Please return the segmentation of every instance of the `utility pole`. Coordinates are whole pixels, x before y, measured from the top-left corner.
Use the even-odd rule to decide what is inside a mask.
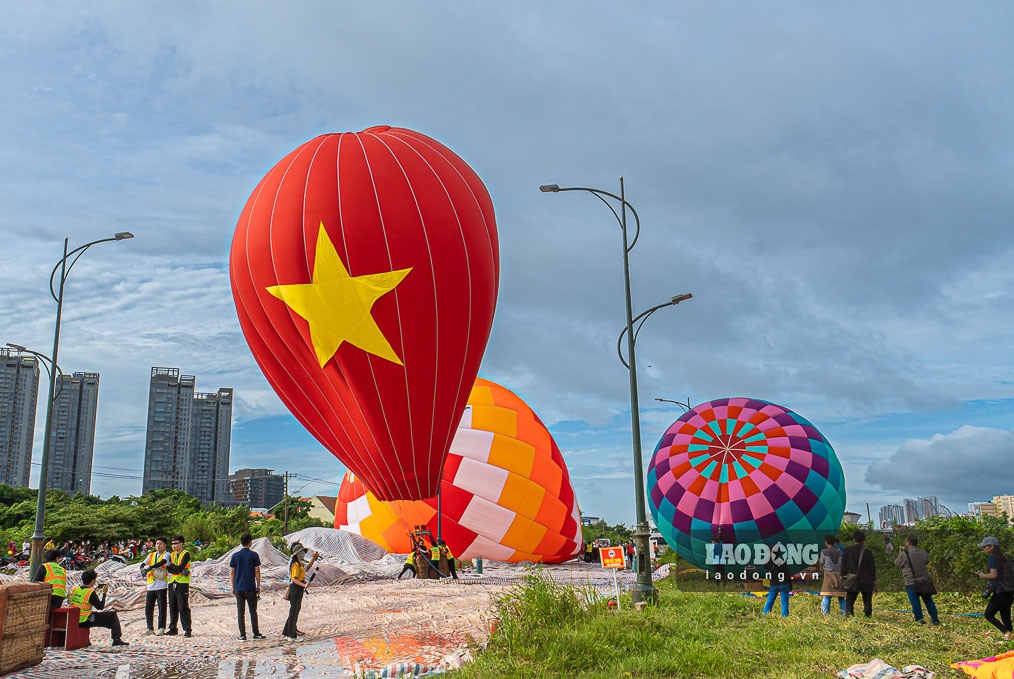
[[[284,474],[284,500],[283,498],[284,507],[283,511],[284,515],[284,523],[283,534],[288,534],[288,502],[287,502],[289,494],[289,474],[286,470]]]

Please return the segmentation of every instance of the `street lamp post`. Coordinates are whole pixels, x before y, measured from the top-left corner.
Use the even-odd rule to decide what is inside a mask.
[[[56,369],[50,371],[50,380],[38,492],[35,527],[32,539],[29,574],[34,575],[42,561],[45,538],[44,530],[45,504],[50,446],[50,433],[57,390]],[[69,251],[69,239],[65,239],[63,257],[55,264],[50,277],[50,292],[57,305],[57,311],[51,360],[55,367],[58,363],[58,357],[64,293],[67,278],[74,265],[89,247],[101,243],[130,239],[134,237],[131,232],[118,232],[111,237],[92,241]],[[60,275],[58,291],[54,289],[54,283],[58,270]]]
[[[651,579],[650,566],[649,530],[647,522],[636,371],[634,322],[644,320],[658,309],[677,304],[691,296],[682,295],[646,311],[635,318],[632,311],[629,265],[629,254],[636,243],[640,233],[640,224],[636,209],[625,199],[624,180],[620,177],[620,195],[603,190],[585,187],[561,187],[555,184],[540,186],[540,191],[547,193],[556,193],[568,191],[584,191],[592,194],[608,207],[620,225],[623,241],[623,262],[626,314],[626,327],[618,341],[618,351],[622,363],[628,368],[630,393],[634,480],[635,484],[635,513],[636,526],[633,534],[635,545],[636,578],[631,594],[633,602],[645,601],[653,603],[657,600],[657,592]],[[628,239],[627,218],[627,209],[635,216],[635,233],[632,240]],[[619,345],[625,332],[627,339],[627,362],[619,350]],[[618,214],[613,204],[607,198],[619,203],[621,209]]]

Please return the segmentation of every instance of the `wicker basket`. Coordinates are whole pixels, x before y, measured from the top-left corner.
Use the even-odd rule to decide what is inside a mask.
[[[0,587],[0,675],[38,664],[42,661],[44,653],[44,642],[52,589],[50,585],[36,584],[20,584]]]

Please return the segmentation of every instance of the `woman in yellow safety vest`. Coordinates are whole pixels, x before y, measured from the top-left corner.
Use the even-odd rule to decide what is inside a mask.
[[[96,585],[96,572],[90,569],[82,572],[82,585],[74,588],[69,597],[69,607],[79,608],[79,626],[83,628],[100,627],[109,628],[111,632],[112,646],[125,646],[129,644],[122,640],[122,633],[118,614],[114,611],[103,611],[105,604],[108,585]],[[102,592],[101,598],[96,594],[97,590]]]
[[[50,605],[51,611],[62,606],[66,593],[66,570],[59,564],[60,558],[60,550],[52,549],[45,554],[46,562],[42,564],[32,578],[32,582],[42,582],[53,586]]]

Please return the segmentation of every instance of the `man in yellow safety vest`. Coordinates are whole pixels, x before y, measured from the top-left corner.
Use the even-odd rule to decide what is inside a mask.
[[[129,644],[122,640],[122,634],[118,614],[114,611],[104,611],[108,585],[96,585],[96,572],[90,569],[82,572],[82,585],[74,588],[69,597],[69,607],[79,608],[79,626],[83,628],[100,627],[110,628],[112,640],[112,646],[125,646]],[[96,594],[97,590],[102,592],[101,598]]]
[[[168,577],[169,626],[166,635],[178,635],[177,622],[179,620],[184,632],[184,637],[191,637],[191,612],[189,604],[190,566],[191,557],[188,551],[183,548],[184,539],[182,535],[174,535],[172,539],[171,547],[172,551],[169,556],[169,562],[166,566]]]
[[[60,550],[52,549],[45,553],[46,562],[42,564],[32,578],[32,582],[42,582],[53,586],[50,605],[51,611],[61,606],[66,595],[66,570],[59,564],[60,558]]]

